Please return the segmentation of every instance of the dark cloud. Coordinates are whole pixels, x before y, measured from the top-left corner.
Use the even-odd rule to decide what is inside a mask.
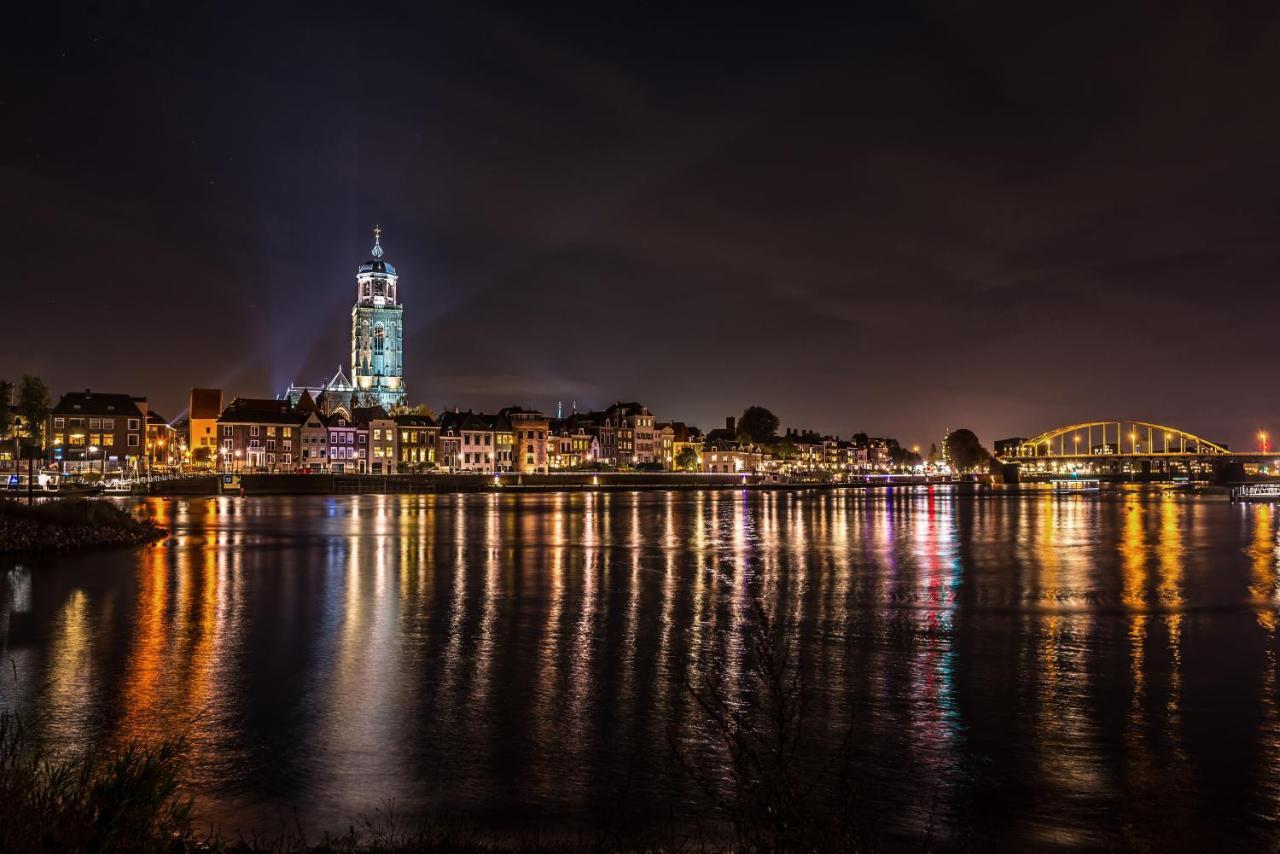
[[[1089,417],[1148,417],[1245,444],[1257,425],[1280,421],[1264,393],[1274,364],[1280,128],[1268,91],[1280,72],[1274,11],[1202,4],[1053,9],[1039,5],[870,4],[837,12],[699,8],[683,17],[660,16],[652,7],[421,6],[142,5],[31,5],[6,37],[0,245],[7,263],[0,373],[43,372],[57,388],[103,387],[150,395],[164,412],[177,412],[188,385],[221,384],[232,393],[268,394],[294,378],[317,382],[345,362],[354,267],[367,253],[371,224],[381,222],[407,308],[409,389],[433,406],[594,404],[639,397],[661,415],[711,424],[753,402],[771,405],[787,424],[894,434],[921,444],[960,424],[989,439]]]

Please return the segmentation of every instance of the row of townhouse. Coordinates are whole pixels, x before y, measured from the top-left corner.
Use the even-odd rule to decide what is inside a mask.
[[[328,413],[322,411],[305,392],[296,405],[285,399],[235,398],[216,418],[216,467],[225,471],[264,472],[395,474],[402,468],[397,465],[397,422],[379,406],[347,408],[339,407]]]
[[[674,466],[675,435],[672,424],[658,424],[650,411],[637,402],[618,402],[604,410],[572,413],[569,417],[551,422],[550,433],[555,439],[557,463],[553,468],[567,468],[587,462],[622,468],[657,468],[671,470]]]
[[[891,440],[856,434],[851,441],[790,428],[777,446],[763,448],[742,440],[733,418],[707,434],[682,422],[660,422],[639,402],[618,402],[606,408],[551,418],[536,410],[513,406],[491,414],[453,409],[436,418],[424,413],[390,415],[379,406],[346,406],[303,390],[296,398],[236,398],[224,407],[220,389],[192,389],[186,417],[172,424],[149,408],[146,397],[89,391],[65,393],[51,412],[46,433],[48,457],[65,472],[100,471],[104,476],[141,474],[184,467],[256,472],[301,472],[391,474],[436,470],[486,475],[540,473],[597,467],[675,469],[722,473],[774,473],[787,476],[829,478],[889,469]]]
[[[600,431],[586,420],[550,419],[539,412],[512,406],[493,414],[456,410],[444,412],[438,420],[426,414],[389,415],[379,407],[353,408],[338,407],[326,414],[305,391],[295,405],[287,399],[270,400],[237,398],[222,411],[211,430],[216,439],[214,464],[221,470],[393,474],[436,470],[472,474],[541,473],[601,463]],[[622,433],[627,446],[636,441],[631,434]],[[204,434],[195,432],[192,441]]]
[[[766,473],[798,478],[837,479],[854,475],[888,471],[891,465],[890,440],[858,434],[848,440],[807,430],[788,429],[778,442],[766,449],[746,440],[738,432],[735,419],[729,416],[724,427],[709,431],[702,446],[698,467],[701,471],[712,473]]]
[[[604,410],[571,413],[567,418],[550,418],[535,410],[512,406],[492,414],[458,409],[444,411],[438,420],[426,414],[389,415],[379,407],[346,409],[340,406],[328,414],[305,392],[294,406],[284,400],[235,399],[217,419],[219,467],[239,470],[393,474],[435,470],[482,475],[541,473],[599,466],[624,468],[691,469],[712,473],[768,473],[804,477],[840,477],[882,469],[888,462],[888,440],[863,437],[851,440],[788,429],[782,441],[790,447],[784,454],[741,441],[733,418],[707,435],[681,422],[657,423],[648,409],[637,403],[618,402]]]
[[[436,465],[443,470],[484,474],[541,473],[593,466],[673,468],[674,461],[674,433],[670,425],[656,425],[652,414],[638,403],[618,403],[605,410],[573,413],[564,418],[549,418],[541,412],[517,407],[504,408],[494,415],[454,409],[441,414],[437,434]]]

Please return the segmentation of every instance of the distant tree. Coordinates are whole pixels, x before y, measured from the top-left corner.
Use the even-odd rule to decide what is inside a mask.
[[[897,440],[887,439],[889,457],[891,464],[898,469],[908,469],[920,465],[921,461],[920,455],[910,449],[902,447]]]
[[[688,444],[680,448],[675,457],[675,465],[677,469],[689,471],[696,471],[698,466],[698,454],[696,449]]]
[[[785,436],[774,443],[771,450],[780,459],[787,460],[795,456],[796,452],[795,444],[790,436]]]
[[[962,428],[950,432],[944,440],[943,451],[945,458],[954,471],[967,472],[986,465],[990,455],[972,431]]]
[[[936,443],[931,443],[926,460],[931,464],[936,464],[940,461],[941,457]]]
[[[45,426],[51,410],[50,396],[47,386],[38,376],[24,375],[19,383],[15,408],[17,414],[23,421],[22,431],[25,437],[39,444],[43,444]]]
[[[197,447],[192,453],[192,462],[202,465],[209,463],[211,450],[207,447]]]
[[[852,444],[858,447],[866,447],[869,443],[869,439],[868,434],[861,432],[856,432],[851,438]]]
[[[751,441],[757,444],[768,444],[776,438],[780,422],[777,416],[767,409],[759,406],[749,406],[741,415],[738,425],[739,433],[745,433],[749,436]]]
[[[14,414],[11,408],[14,388],[12,383],[7,380],[0,379],[0,440],[13,436],[15,449],[14,460],[18,460],[17,447],[18,437],[15,430],[15,423]]]
[[[13,401],[14,384],[6,379],[0,379],[0,435],[6,434],[13,425],[13,414],[11,408]]]

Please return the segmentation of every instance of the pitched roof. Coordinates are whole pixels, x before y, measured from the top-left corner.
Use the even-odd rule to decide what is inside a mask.
[[[302,422],[304,415],[293,409],[287,400],[242,398],[235,398],[217,419],[221,423],[266,423],[294,425]]]
[[[195,419],[216,419],[222,411],[222,389],[212,389],[192,388],[190,394],[190,400],[189,417]]]
[[[56,406],[51,409],[54,415],[77,415],[81,414],[104,415],[116,415],[142,417],[142,412],[129,394],[100,393],[87,390],[83,392],[71,392],[63,395]]]
[[[437,421],[429,416],[418,414],[402,414],[393,417],[395,421],[399,426],[414,427],[438,427]]]
[[[351,411],[352,420],[360,424],[367,424],[374,420],[389,420],[390,417],[384,408],[378,404],[373,406],[356,407]]]
[[[680,442],[687,442],[696,441],[700,438],[701,434],[700,430],[696,427],[691,427],[684,422],[674,421],[655,423],[655,428],[660,430],[670,427],[673,434],[673,441]]]
[[[609,407],[606,413],[612,415],[620,415],[627,417],[650,414],[646,407],[637,402],[623,402],[619,401]]]
[[[489,431],[494,428],[490,420],[494,416],[483,416],[470,410],[464,411],[453,410],[442,413],[440,418],[439,425],[443,433],[449,430],[459,431],[463,430],[470,431]]]
[[[503,411],[495,415],[482,414],[478,416],[488,429],[494,430],[498,432],[511,432],[513,429],[512,421]]]
[[[713,439],[704,444],[704,450],[709,450],[723,452],[754,453],[758,453],[758,451],[754,446],[747,444],[742,444],[735,441],[730,441],[722,439]]]

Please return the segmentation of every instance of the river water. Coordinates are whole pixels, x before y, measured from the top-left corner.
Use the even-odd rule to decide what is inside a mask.
[[[339,829],[386,802],[499,831],[594,834],[607,827],[642,839],[694,822],[706,806],[685,765],[714,775],[718,760],[694,692],[709,678],[732,696],[744,686],[757,597],[798,644],[810,701],[803,736],[853,768],[857,806],[889,840],[997,843],[1012,847],[1093,848],[1145,837],[1164,847],[1250,845],[1275,838],[1280,809],[1280,711],[1277,628],[1280,593],[1280,513],[1276,508],[1144,491],[1063,497],[1032,495],[956,496],[944,491],[728,492],[148,499],[134,506],[174,532],[166,542],[141,549],[0,560],[0,709],[20,712],[38,736],[62,751],[186,733],[193,743],[189,779],[203,817],[232,832],[298,823],[311,832]]]

